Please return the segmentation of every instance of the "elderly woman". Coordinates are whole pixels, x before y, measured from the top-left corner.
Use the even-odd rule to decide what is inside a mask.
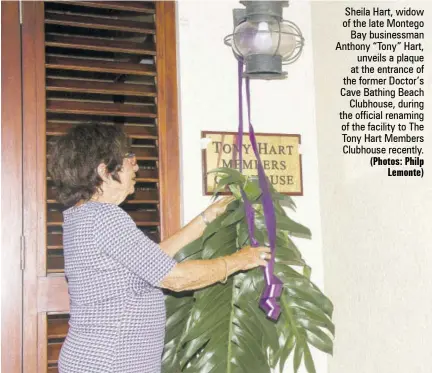
[[[64,211],[63,238],[64,242],[65,274],[68,281],[70,300],[70,328],[59,358],[59,373],[160,373],[165,329],[165,309],[162,288],[178,291],[198,289],[226,279],[231,274],[266,264],[270,256],[268,248],[260,247],[256,248],[246,247],[231,255],[211,260],[192,260],[177,264],[173,257],[184,246],[201,236],[206,224],[224,212],[231,199],[227,198],[213,204],[178,232],[158,245],[145,236],[125,211],[118,206],[130,194],[134,193],[135,173],[139,170],[136,158],[130,151],[127,138],[123,131],[113,126],[93,124],[76,126],[55,142],[50,150],[49,171],[56,186],[59,201],[70,207]]]

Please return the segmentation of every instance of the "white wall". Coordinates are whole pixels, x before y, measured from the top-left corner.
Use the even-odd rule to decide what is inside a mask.
[[[425,18],[428,28],[425,32],[427,77],[424,88],[426,92],[425,149],[425,178],[390,178],[385,175],[386,169],[370,168],[366,159],[354,158],[341,154],[340,122],[336,114],[347,104],[339,95],[340,80],[346,73],[348,64],[353,62],[353,53],[334,52],[335,42],[344,40],[343,33],[336,25],[341,22],[344,6],[369,7],[379,5],[374,2],[312,2],[312,16],[317,98],[316,102],[318,138],[318,152],[320,159],[321,210],[324,254],[325,288],[335,304],[336,339],[334,357],[329,359],[329,373],[430,373],[432,369],[432,243],[432,232],[430,225],[432,218],[432,158],[431,147],[432,129],[430,125],[432,94],[431,50],[432,2],[385,2],[384,7],[409,6],[427,9]]]
[[[179,77],[180,83],[181,162],[183,205],[183,219],[185,224],[209,204],[209,197],[202,196],[202,166],[200,142],[200,132],[204,130],[237,131],[237,63],[230,49],[223,44],[223,37],[232,32],[232,9],[241,5],[234,1],[179,1],[178,6],[179,29],[178,34]],[[319,286],[323,286],[323,271],[318,185],[318,164],[317,155],[313,71],[311,39],[310,5],[306,2],[295,2],[285,10],[285,17],[297,23],[304,34],[306,43],[303,54],[297,62],[289,67],[289,79],[282,81],[252,81],[252,117],[256,132],[281,133],[299,133],[302,137],[302,144],[304,196],[294,198],[298,207],[297,214],[293,217],[311,229],[314,238],[310,241],[296,240],[306,259],[313,269],[312,278]],[[317,354],[315,358],[318,373],[326,373],[326,357],[322,354]],[[292,372],[291,364],[285,371]]]

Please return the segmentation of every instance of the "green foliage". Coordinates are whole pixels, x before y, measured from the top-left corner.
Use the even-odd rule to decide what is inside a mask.
[[[258,268],[231,276],[226,284],[217,284],[197,291],[177,294],[168,293],[166,297],[167,318],[165,347],[162,364],[162,373],[268,373],[278,365],[281,373],[289,357],[293,359],[293,372],[297,372],[302,362],[308,373],[316,373],[311,353],[311,346],[332,355],[335,327],[331,320],[333,309],[331,302],[310,279],[310,268],[306,264],[300,252],[290,237],[312,238],[309,229],[289,218],[282,206],[295,210],[295,205],[291,198],[281,195],[272,189],[272,197],[276,213],[277,229],[275,274],[281,279],[284,285],[280,301],[282,313],[277,323],[269,320],[257,304],[264,287],[263,270]],[[238,199],[228,206],[226,213],[216,219],[206,229],[201,238],[184,247],[176,256],[177,261],[196,259],[210,259],[231,254],[249,243],[248,231],[240,189],[242,187],[255,210],[255,234],[261,245],[268,245],[266,228],[260,198],[261,194],[257,179],[246,177],[235,170],[222,168],[216,170],[218,182],[217,192],[229,188]]]

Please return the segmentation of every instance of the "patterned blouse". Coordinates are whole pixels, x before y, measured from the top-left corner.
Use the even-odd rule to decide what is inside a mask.
[[[161,357],[164,343],[165,325],[165,311],[164,296],[158,285],[176,264],[175,260],[163,252],[158,245],[145,236],[126,212],[116,205],[97,202],[88,202],[82,205],[64,211],[63,237],[65,264],[65,274],[68,281],[70,300],[70,317],[68,334],[60,354],[59,363],[59,373],[158,373],[161,369]]]

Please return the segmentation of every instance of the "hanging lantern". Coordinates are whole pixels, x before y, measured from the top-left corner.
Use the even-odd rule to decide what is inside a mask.
[[[240,1],[246,8],[233,10],[234,22],[234,30],[232,34],[228,35],[224,38],[224,43],[231,47],[237,59],[242,59],[245,65],[245,70],[244,75],[250,78],[261,79],[282,79],[286,77],[287,73],[282,70],[282,65],[293,63],[299,58],[304,44],[304,39],[300,30],[292,21],[283,20],[283,7],[288,7],[288,1]]]

